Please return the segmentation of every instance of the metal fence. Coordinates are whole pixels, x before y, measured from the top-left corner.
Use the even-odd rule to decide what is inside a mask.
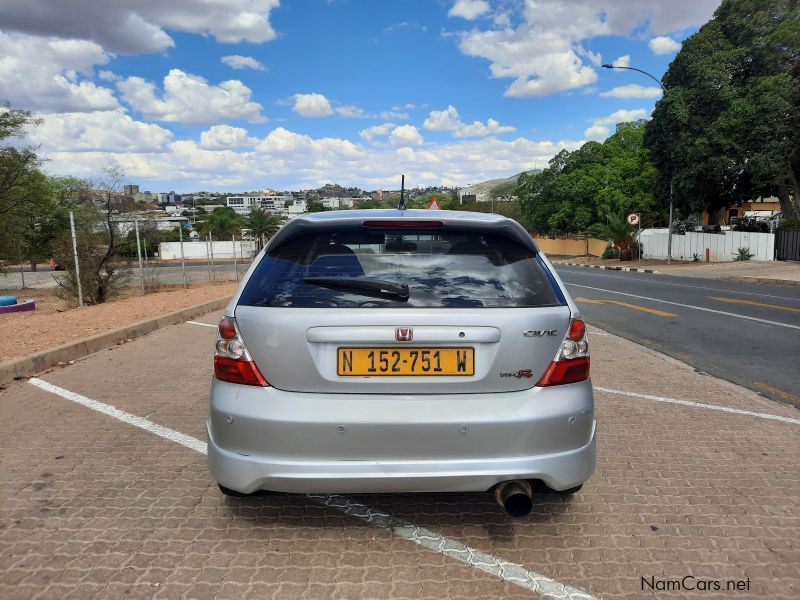
[[[785,230],[779,229],[775,231],[776,237],[775,246],[776,256],[776,260],[787,260],[800,261],[800,230]]]
[[[53,270],[48,261],[40,259],[26,259],[22,257],[16,257],[12,259],[0,259],[0,319],[4,313],[16,312],[22,308],[26,308],[33,301],[31,308],[35,307],[37,311],[48,312],[56,312],[68,309],[72,303],[62,295],[62,291],[59,285],[59,279],[63,274]]]
[[[775,235],[767,233],[729,231],[718,234],[688,232],[682,235],[672,234],[672,259],[691,261],[695,255],[702,261],[720,262],[733,261],[739,248],[748,248],[755,261],[772,261],[774,257]],[[662,259],[668,256],[668,234],[666,230],[642,230],[643,257],[647,259]]]
[[[256,243],[233,235],[230,240],[218,240],[212,239],[160,243],[158,247],[153,247],[143,239],[138,239],[135,256],[114,258],[113,266],[124,274],[115,295],[128,297],[197,286],[239,281],[256,253]],[[16,257],[0,258],[0,318],[11,312],[24,312],[22,308],[34,308],[37,314],[61,312],[88,302],[90,295],[81,285],[80,293],[66,285],[70,279],[74,281],[75,260],[84,269],[80,246],[75,242],[71,248],[73,255],[71,259],[63,259],[67,264],[59,264],[53,259],[25,256],[22,252]],[[84,273],[77,280],[84,279],[88,274]]]

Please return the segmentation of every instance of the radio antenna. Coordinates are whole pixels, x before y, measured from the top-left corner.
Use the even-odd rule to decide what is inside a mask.
[[[399,203],[397,207],[397,210],[406,210],[406,207],[404,197],[404,180],[405,176],[403,174],[401,177],[401,192],[400,199]]]

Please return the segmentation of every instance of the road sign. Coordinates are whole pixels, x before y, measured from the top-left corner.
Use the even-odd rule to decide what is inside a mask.
[[[627,216],[627,220],[628,224],[632,225],[636,225],[639,224],[640,220],[640,215],[637,213],[632,213]]]
[[[437,197],[434,196],[430,202],[427,207],[427,209],[437,210],[441,210],[441,207],[437,198]]]

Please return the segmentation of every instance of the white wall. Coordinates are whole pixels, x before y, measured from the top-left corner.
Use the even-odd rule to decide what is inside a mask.
[[[184,257],[188,259],[209,259],[209,245],[207,241],[199,241],[185,241],[183,245]],[[159,244],[159,257],[166,260],[181,259],[180,242],[164,242]],[[213,258],[223,258],[232,259],[234,255],[234,241],[213,241]],[[245,240],[235,242],[236,258],[246,257],[251,258],[255,251],[255,241]]]
[[[774,250],[775,238],[774,234],[764,233],[728,231],[723,234],[715,234],[690,232],[683,235],[672,235],[672,259],[691,261],[696,252],[702,261],[706,261],[706,249],[710,250],[710,261],[715,262],[733,261],[739,247],[749,248],[751,254],[756,255],[750,260],[765,261],[774,261]],[[668,234],[664,231],[642,230],[643,258],[665,259],[667,255],[667,244]]]

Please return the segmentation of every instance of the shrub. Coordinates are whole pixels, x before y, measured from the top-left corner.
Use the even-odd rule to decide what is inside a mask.
[[[672,229],[673,234],[678,235],[684,235],[687,231],[692,232],[699,226],[699,218],[693,214],[684,219],[677,219],[673,220]]]
[[[787,219],[780,222],[777,229],[788,230],[800,230],[800,219]]]
[[[770,230],[769,222],[751,217],[743,217],[736,220],[731,227],[732,231],[751,232],[761,232],[768,233]]]
[[[619,259],[619,251],[614,248],[610,243],[606,248],[601,256],[602,259]]]
[[[739,247],[737,250],[737,254],[734,254],[734,261],[738,262],[741,261],[748,261],[755,255],[750,253],[749,247]]]

